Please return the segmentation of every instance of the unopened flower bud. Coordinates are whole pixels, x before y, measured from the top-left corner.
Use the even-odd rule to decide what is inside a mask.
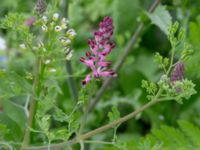
[[[23,43],[18,46],[22,49],[26,49],[26,47],[24,43]]]
[[[44,13],[45,12],[47,7],[46,2],[45,0],[37,0],[35,8],[35,11],[40,15]]]
[[[62,29],[62,27],[60,26],[55,26],[55,30],[56,32],[60,32]]]
[[[58,20],[59,16],[59,14],[58,13],[54,13],[53,16],[53,20],[56,21]]]
[[[66,34],[66,36],[70,38],[71,39],[73,39],[76,35],[76,33],[74,29],[69,29]]]
[[[71,60],[71,59],[73,55],[73,50],[71,50],[66,56],[66,60],[69,60],[67,61]]]
[[[45,32],[47,32],[48,29],[46,25],[42,25],[42,30]]]
[[[49,64],[51,61],[52,60],[48,59],[45,61],[45,64]]]
[[[61,38],[61,44],[62,42],[63,46],[66,46],[70,44],[71,42],[71,40],[67,38]]]
[[[52,68],[48,71],[52,72],[56,72],[56,69],[54,68]]]
[[[45,24],[49,21],[48,20],[47,16],[43,16],[42,19]]]
[[[70,21],[66,18],[62,18],[62,24],[66,24],[66,26],[69,22]]]

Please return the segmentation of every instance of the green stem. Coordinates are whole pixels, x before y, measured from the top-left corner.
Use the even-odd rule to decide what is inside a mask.
[[[41,61],[40,57],[38,57],[36,58],[35,67],[35,78],[33,84],[32,93],[30,103],[30,107],[29,114],[28,118],[27,125],[25,132],[23,143],[21,149],[22,150],[26,149],[27,146],[28,148],[30,141],[30,128],[32,127],[34,115],[35,114],[36,104],[37,90],[40,78],[39,79],[40,74],[39,73],[40,71]]]
[[[80,145],[80,150],[84,150],[84,144],[83,140],[81,140],[79,141]]]
[[[93,130],[89,132],[79,136],[69,141],[67,141],[55,144],[51,144],[51,148],[53,149],[57,149],[65,147],[68,144],[72,145],[80,142],[80,140],[85,140],[91,137],[107,130],[113,128],[113,127],[123,123],[139,114],[140,113],[152,106],[156,104],[161,101],[159,99],[155,99],[151,101],[149,101],[149,102],[138,109],[129,114],[110,123],[98,128]],[[47,147],[49,146],[40,146],[38,147],[33,147],[25,150],[47,150]]]
[[[94,91],[95,79],[92,79],[91,87],[90,91],[89,100],[88,98],[88,103],[86,104],[86,108],[84,110],[84,114],[81,120],[80,128],[78,134],[79,135],[83,132],[87,119],[88,114],[89,112],[90,100],[91,100],[94,93]]]
[[[172,52],[171,56],[170,65],[167,72],[167,74],[168,76],[173,66],[174,59],[175,51],[174,53],[174,48],[172,48]]]
[[[83,142],[86,142],[84,143],[95,144],[100,144],[109,145],[113,145],[113,142],[109,142],[101,141],[95,141],[87,140]]]
[[[155,100],[151,101],[145,105],[131,113],[119,119],[112,122],[101,127],[89,132],[85,134],[81,135],[78,137],[68,142],[71,144],[74,144],[78,142],[79,140],[83,140],[87,139],[91,137],[108,129],[113,128],[113,127],[118,125],[134,117],[139,113],[150,107],[155,104],[159,102],[159,100]]]
[[[52,149],[51,148],[51,141],[49,141],[48,144],[48,150]]]
[[[66,60],[66,70],[68,74],[69,75],[67,81],[68,79],[68,85],[70,92],[71,95],[73,100],[75,101],[73,102],[76,102],[78,98],[78,93],[74,79],[73,74],[72,66],[70,62],[71,61]]]

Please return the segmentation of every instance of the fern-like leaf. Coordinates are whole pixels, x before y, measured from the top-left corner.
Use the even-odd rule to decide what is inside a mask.
[[[181,128],[177,128],[166,126],[161,126],[161,128],[152,130],[152,132],[144,138],[141,139],[139,144],[138,146],[138,150],[200,150],[200,141],[199,143],[200,135],[200,128],[188,122],[184,121],[178,121],[179,127]]]

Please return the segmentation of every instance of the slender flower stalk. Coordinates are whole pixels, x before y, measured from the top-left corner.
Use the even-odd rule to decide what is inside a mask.
[[[116,77],[117,75],[113,70],[109,69],[107,69],[112,63],[111,61],[107,61],[106,58],[110,53],[115,46],[116,45],[112,42],[110,40],[113,34],[113,28],[114,30],[112,18],[108,17],[106,17],[100,22],[99,26],[99,30],[95,31],[94,34],[94,39],[90,39],[89,38],[88,43],[90,47],[90,51],[85,52],[86,58],[82,57],[80,57],[80,61],[89,67],[92,71],[92,75],[94,78],[107,77]],[[91,74],[88,74],[82,82],[83,87],[84,86],[90,81],[91,81]]]

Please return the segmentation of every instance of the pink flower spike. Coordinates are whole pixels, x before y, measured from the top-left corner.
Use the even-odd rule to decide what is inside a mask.
[[[94,32],[94,39],[89,39],[88,42],[91,52],[85,52],[86,58],[82,57],[80,57],[80,61],[89,67],[92,71],[92,75],[94,78],[107,77],[116,77],[117,75],[113,70],[109,70],[107,69],[112,63],[111,61],[107,61],[106,58],[115,46],[116,45],[112,42],[110,40],[113,33],[113,28],[114,30],[112,18],[108,17],[105,17],[99,24],[99,28],[98,30]],[[86,79],[81,82],[85,85],[87,83]]]
[[[83,80],[82,81],[82,86],[85,87],[85,86],[91,79],[90,75],[89,74],[85,76],[87,77]]]

